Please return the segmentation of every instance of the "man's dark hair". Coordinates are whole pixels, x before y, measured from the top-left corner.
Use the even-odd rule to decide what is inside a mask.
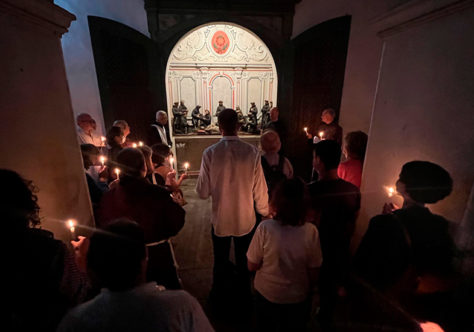
[[[123,129],[117,126],[112,126],[108,131],[106,135],[106,140],[108,145],[112,147],[117,145],[117,144],[114,139],[115,137],[124,135],[123,134]]]
[[[126,175],[133,177],[138,177],[141,175],[141,171],[146,169],[145,164],[145,160],[143,154],[139,149],[133,148],[125,148],[118,153],[116,160],[118,166],[125,176]]]
[[[218,122],[219,126],[224,132],[225,133],[231,133],[235,132],[237,128],[238,118],[237,112],[233,109],[227,108],[220,112],[218,116]]]
[[[425,203],[434,203],[448,196],[452,192],[453,182],[451,176],[445,169],[438,165],[427,161],[412,161],[403,165],[399,178],[399,181],[405,184],[405,189],[412,199],[418,202]]]
[[[162,166],[165,160],[169,155],[171,151],[170,147],[166,144],[162,143],[157,143],[151,146],[152,152],[152,162],[159,166],[157,167]]]
[[[101,154],[98,148],[92,144],[81,144],[80,149],[81,147],[81,151],[83,162],[85,169],[87,169],[91,166],[93,166],[92,160],[92,156]]]
[[[291,179],[286,179],[278,183],[271,196],[271,205],[276,211],[275,219],[280,221],[284,225],[298,226],[304,224],[308,205],[308,198],[307,189],[303,181],[299,178],[295,178]]]
[[[314,145],[313,152],[314,150],[314,155],[319,157],[321,161],[325,166],[326,170],[337,169],[340,162],[341,152],[341,147],[336,141],[332,140],[323,140]]]
[[[351,158],[359,160],[362,162],[364,161],[367,143],[368,137],[364,132],[360,131],[353,131],[355,132],[350,132],[346,135],[345,140],[346,146],[345,148],[348,154]]]
[[[113,291],[123,291],[134,287],[141,272],[143,260],[146,256],[144,233],[140,226],[135,222],[125,219],[120,219],[110,223],[103,230],[98,230],[91,236],[89,250],[87,256],[87,260],[88,268],[92,276],[96,278],[100,285]]]
[[[5,169],[0,169],[0,181],[2,184],[2,190],[0,194],[0,209],[2,212],[2,218],[4,221],[5,234],[11,235],[12,232],[16,233],[25,231],[29,226],[34,227],[40,224],[39,212],[40,208],[37,203],[36,188],[31,181],[25,180],[17,173],[13,171]]]

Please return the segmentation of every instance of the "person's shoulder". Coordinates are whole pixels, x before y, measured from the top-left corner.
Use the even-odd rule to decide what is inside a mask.
[[[168,306],[168,309],[177,309],[181,310],[183,308],[187,308],[192,310],[194,307],[199,306],[197,299],[185,290],[162,290],[164,291],[157,292],[155,296],[156,300],[160,302],[164,305]]]
[[[100,306],[97,299],[102,295],[100,294],[94,298],[71,309],[63,318],[61,322],[58,327],[57,331],[61,332],[64,331],[77,331],[81,330],[87,326],[87,323],[90,317],[94,316],[97,312],[99,308],[103,308],[101,304]]]
[[[338,179],[337,182],[339,188],[345,192],[351,193],[355,193],[359,194],[360,192],[359,188],[353,184],[347,181],[342,179]]]

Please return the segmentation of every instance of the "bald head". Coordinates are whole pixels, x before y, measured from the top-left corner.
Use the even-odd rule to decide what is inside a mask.
[[[95,122],[91,116],[87,113],[80,113],[76,118],[76,122],[79,127],[85,132],[90,133],[93,129],[93,123]]]
[[[165,111],[161,110],[160,109],[157,113],[156,111],[156,122],[161,123],[159,124],[163,125],[167,124],[168,118],[167,113]]]

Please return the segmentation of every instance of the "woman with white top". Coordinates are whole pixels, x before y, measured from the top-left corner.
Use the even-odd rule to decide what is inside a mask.
[[[318,230],[313,224],[305,222],[307,207],[307,191],[303,182],[299,178],[283,180],[274,190],[270,204],[274,218],[262,222],[257,228],[247,253],[249,271],[256,271],[254,285],[257,295],[257,321],[259,330],[270,331],[303,331],[309,317],[311,292],[316,283],[322,260]]]

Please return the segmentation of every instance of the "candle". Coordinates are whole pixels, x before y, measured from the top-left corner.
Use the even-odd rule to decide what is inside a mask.
[[[138,146],[142,147],[143,145],[144,147],[144,143],[141,141],[139,141],[138,144]]]
[[[324,140],[324,132],[322,131],[320,131],[319,134],[320,139],[323,140]]]
[[[187,172],[189,167],[190,167],[190,164],[187,162],[184,163],[185,172]]]
[[[69,219],[66,223],[71,233],[71,236],[73,241],[77,241],[78,239],[75,232],[76,221],[73,219]]]
[[[395,194],[395,190],[394,187],[392,187],[386,186],[385,189],[389,198],[393,196]]]
[[[133,143],[132,146],[133,148],[137,148],[137,143]]]
[[[119,179],[120,169],[119,168],[115,168],[114,171],[117,177],[117,179]]]
[[[99,159],[101,163],[103,167],[107,158],[105,156],[101,155],[99,158]]]
[[[170,157],[169,160],[170,166],[172,170],[173,168],[174,162],[174,158],[172,157]]]
[[[308,128],[306,127],[304,127],[304,130],[307,135],[308,135],[308,130],[307,132]]]
[[[101,136],[102,147],[103,146],[105,146],[106,138],[107,137]]]

